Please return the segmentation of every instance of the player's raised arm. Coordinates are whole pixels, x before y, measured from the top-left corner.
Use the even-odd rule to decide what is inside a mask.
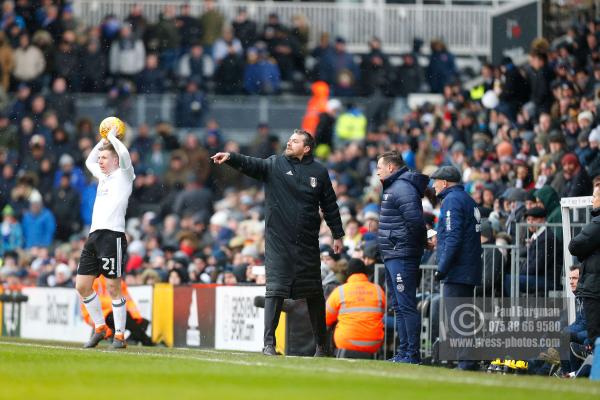
[[[101,170],[98,162],[99,154],[104,144],[104,140],[100,140],[90,152],[85,162],[86,168],[91,172],[94,177],[98,178],[101,174]]]
[[[119,157],[119,167],[123,170],[129,170],[133,175],[133,168],[130,155],[128,150],[126,147],[115,135],[116,128],[112,128],[107,135],[107,138],[113,146]]]
[[[116,128],[112,128],[107,135],[107,138],[112,145],[115,149],[119,157],[119,167],[122,169],[127,169],[132,168],[132,164],[129,152],[125,145],[115,136]]]

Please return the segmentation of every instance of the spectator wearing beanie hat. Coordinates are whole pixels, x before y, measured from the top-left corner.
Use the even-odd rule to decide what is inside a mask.
[[[586,110],[579,113],[577,118],[577,122],[579,127],[582,131],[585,131],[589,132],[592,124],[594,120],[594,116],[591,111]]]
[[[557,174],[553,180],[551,185],[556,191],[560,198],[565,197],[575,197],[591,195],[592,189],[592,182],[586,170],[582,168],[576,155],[572,153],[568,153],[563,156],[561,160],[562,169],[561,173]]]
[[[589,140],[590,132],[586,130],[580,132],[577,138],[577,146],[574,151],[578,158],[581,164],[585,166],[589,165],[590,161],[592,161],[595,155],[595,153],[591,148],[589,144]]]
[[[590,177],[595,177],[600,175],[600,146],[599,148],[600,140],[600,127],[597,127],[591,131],[587,139],[589,144],[590,153],[589,157],[586,161],[585,165]]]
[[[549,148],[551,161],[552,161],[558,164],[566,153],[565,146],[566,148],[566,140],[564,135],[559,131],[555,130],[550,133],[548,137]]]

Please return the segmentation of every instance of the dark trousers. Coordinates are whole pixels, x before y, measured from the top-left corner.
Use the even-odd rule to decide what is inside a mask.
[[[327,341],[325,315],[325,301],[324,296],[317,296],[306,298],[307,306],[316,346],[326,346]],[[265,307],[264,320],[265,324],[264,331],[264,342],[265,346],[270,345],[276,346],[275,333],[278,325],[284,300],[283,297],[274,296],[265,298]]]
[[[421,317],[417,309],[416,291],[419,273],[419,259],[397,259],[385,260],[386,278],[388,289],[392,293],[391,300],[391,304],[395,312],[396,326],[399,342],[396,351],[396,355],[416,361],[420,358],[420,337]]]
[[[475,286],[471,285],[451,283],[443,283],[443,298],[464,298],[469,299],[473,298]],[[457,354],[458,366],[459,369],[468,370],[473,370],[477,369],[477,363],[474,361],[469,359],[469,349],[460,349]]]
[[[144,346],[155,346],[151,338],[146,334],[146,330],[149,324],[149,323],[145,318],[139,323],[131,317],[131,313],[127,312],[126,319],[126,329],[130,331],[130,335],[128,340],[140,342]],[[108,327],[114,331],[115,330],[113,313],[111,311],[106,318],[106,323]]]
[[[373,360],[374,358],[374,353],[369,353],[365,352],[357,351],[342,349],[337,349],[335,354],[336,358],[357,359],[369,359]]]
[[[600,299],[596,298],[589,298],[585,297],[587,298],[583,298],[583,306],[587,327],[588,336],[589,342],[593,345],[595,344],[596,338],[600,337]]]

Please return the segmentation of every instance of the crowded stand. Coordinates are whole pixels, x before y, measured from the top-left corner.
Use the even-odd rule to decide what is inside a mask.
[[[561,224],[560,198],[589,196],[600,181],[600,22],[591,18],[573,25],[560,37],[534,40],[525,63],[505,57],[499,65],[482,64],[478,83],[467,88],[451,52],[440,39],[432,41],[426,51],[416,37],[413,49],[392,63],[380,38],[371,37],[366,54],[349,54],[344,38],[320,33],[318,44],[309,42],[310,21],[299,14],[287,22],[273,13],[264,21],[257,21],[243,8],[233,20],[226,20],[213,1],[205,1],[202,14],[192,15],[189,5],[176,8],[167,4],[158,22],[149,22],[141,5],[135,5],[123,21],[109,14],[96,26],[83,26],[78,20],[69,1],[2,1],[0,44],[0,208],[2,215],[0,246],[0,281],[7,289],[23,286],[73,287],[79,257],[90,226],[97,183],[85,167],[85,160],[97,141],[97,122],[77,112],[72,93],[171,94],[178,96],[175,119],[131,127],[125,139],[136,174],[127,214],[127,255],[125,282],[129,285],[172,283],[264,284],[264,247],[264,192],[261,185],[232,168],[215,166],[209,158],[220,151],[238,152],[262,158],[281,153],[285,146],[265,121],[257,126],[255,139],[243,145],[229,139],[217,120],[197,111],[207,109],[212,95],[311,95],[302,126],[316,136],[315,156],[327,167],[337,198],[345,234],[343,254],[334,254],[332,236],[324,221],[320,235],[322,279],[327,294],[346,281],[349,260],[362,258],[372,279],[374,264],[381,262],[376,247],[381,187],[376,171],[378,154],[397,149],[408,168],[430,175],[442,165],[459,169],[465,189],[480,207],[483,243],[530,246],[537,239],[539,243],[526,253],[519,272],[543,281],[528,281],[532,286],[559,288],[562,281],[546,276],[548,266],[559,268],[554,274],[562,277],[562,230],[555,227],[540,241],[542,232],[516,233],[518,222]],[[430,188],[422,199],[427,228],[435,230],[441,204]],[[398,101],[405,106],[407,95],[424,92],[441,94],[441,102],[426,102],[400,113],[392,111]],[[436,249],[426,250],[421,264],[436,264]],[[367,97],[368,111],[355,102],[355,97]],[[178,135],[177,127],[185,127],[189,133]],[[510,294],[510,281],[501,289]]]

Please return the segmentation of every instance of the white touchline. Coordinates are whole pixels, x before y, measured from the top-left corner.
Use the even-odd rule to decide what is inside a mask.
[[[307,366],[278,363],[277,364],[254,361],[231,360],[179,354],[175,354],[151,352],[134,352],[130,349],[126,351],[105,350],[97,349],[93,350],[67,346],[12,342],[0,340],[0,346],[30,347],[91,353],[103,353],[115,355],[140,356],[149,356],[162,357],[182,360],[206,362],[246,366],[256,366],[295,371],[301,370],[307,372],[323,371],[323,372],[347,375],[348,370],[334,367],[314,366]],[[427,380],[452,384],[471,384],[484,386],[506,388],[507,384],[514,388],[534,390],[539,390],[539,386],[533,386],[528,383],[512,380],[509,384],[503,377],[487,378],[459,376],[448,377],[442,376],[432,376],[425,374],[415,374],[406,370],[388,371],[378,371],[356,368],[351,371],[363,375],[385,378],[402,379],[423,382]],[[544,382],[544,389],[549,391],[572,392],[586,394],[600,394],[600,387],[587,387],[567,383],[573,381],[559,381],[568,385]],[[199,353],[213,353],[224,354],[213,350],[189,349]],[[313,358],[311,357],[283,357],[279,360],[293,358]]]

